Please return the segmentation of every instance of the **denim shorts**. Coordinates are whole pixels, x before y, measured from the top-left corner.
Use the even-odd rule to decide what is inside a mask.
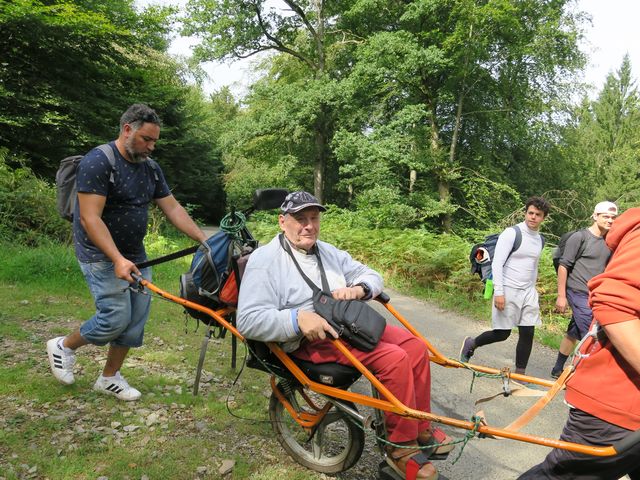
[[[95,302],[96,313],[80,326],[80,335],[91,344],[101,346],[109,343],[114,346],[137,347],[142,345],[145,324],[149,315],[151,299],[149,295],[137,293],[129,289],[129,283],[115,276],[113,262],[96,262],[92,263],[79,263]],[[146,268],[141,270],[144,279],[151,281],[151,268]]]

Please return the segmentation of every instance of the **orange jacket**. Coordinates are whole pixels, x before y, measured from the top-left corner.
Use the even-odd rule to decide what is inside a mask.
[[[586,353],[590,355],[582,360],[567,384],[566,401],[575,407],[610,423],[632,430],[640,429],[640,374],[627,363],[607,339],[592,346]],[[590,301],[595,320],[602,326],[633,320],[640,318],[640,227],[640,208],[631,208],[616,219],[606,238],[606,243],[614,251],[611,259],[603,273],[594,277],[589,281]]]

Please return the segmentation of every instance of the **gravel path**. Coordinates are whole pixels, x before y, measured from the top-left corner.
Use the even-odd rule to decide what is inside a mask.
[[[436,462],[441,479],[465,479],[472,478],[500,480],[511,480],[530,467],[540,462],[548,452],[548,448],[517,441],[498,439],[480,439],[476,437],[467,444],[459,459],[454,463],[460,451],[460,446],[454,450],[447,460]],[[439,308],[431,304],[387,290],[391,297],[391,304],[422,333],[437,348],[448,357],[457,358],[462,339],[467,335],[475,336],[488,328],[489,324],[480,323],[471,319]],[[476,379],[470,394],[472,376],[469,371],[461,369],[448,369],[432,363],[432,408],[434,413],[468,421],[477,410],[474,404],[478,399],[498,393],[501,389],[500,380],[485,378]],[[558,438],[567,415],[567,408],[560,393],[523,432],[554,438]],[[482,406],[489,424],[496,427],[505,427],[537,399],[525,397],[498,398]],[[506,366],[514,368],[513,361],[518,334],[513,334],[507,341],[478,349],[473,359],[477,364],[500,368]],[[337,477],[346,480],[378,479],[378,465],[381,458],[375,446],[375,440],[372,435],[368,435],[366,449],[359,463],[352,469]],[[535,343],[527,373],[547,379],[555,358],[556,351]],[[463,437],[466,431],[444,426],[445,430],[454,437]],[[368,384],[358,388],[367,389]]]

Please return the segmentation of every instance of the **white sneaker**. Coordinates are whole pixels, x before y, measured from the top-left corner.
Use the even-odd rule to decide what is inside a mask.
[[[75,354],[72,350],[62,348],[60,344],[64,337],[57,337],[47,341],[47,351],[49,363],[53,374],[56,379],[65,385],[69,385],[74,383],[73,367],[76,361]]]
[[[128,401],[138,400],[141,396],[141,392],[130,386],[126,380],[122,376],[119,371],[112,377],[105,377],[101,375],[94,384],[93,389],[106,394],[112,395],[121,400]]]

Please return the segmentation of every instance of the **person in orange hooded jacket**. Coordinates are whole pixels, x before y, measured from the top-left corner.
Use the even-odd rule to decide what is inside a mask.
[[[581,359],[567,384],[566,402],[572,407],[560,439],[590,445],[607,445],[614,444],[640,429],[640,208],[631,208],[616,219],[606,238],[606,243],[613,252],[610,262],[603,273],[589,280],[590,302],[594,316],[593,330],[596,321],[600,328],[598,340],[588,339],[580,353],[589,355]],[[626,450],[614,456],[598,457],[557,449],[550,452],[543,462],[521,475],[518,479],[618,479],[627,474],[633,480],[640,480],[640,441]]]

